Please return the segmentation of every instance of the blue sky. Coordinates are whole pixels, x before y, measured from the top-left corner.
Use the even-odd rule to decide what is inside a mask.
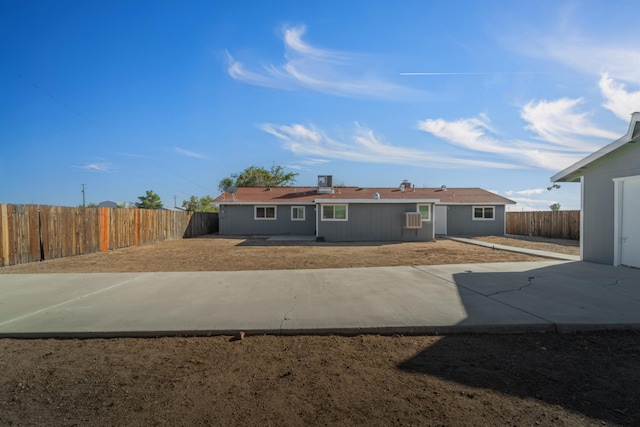
[[[482,187],[517,201],[516,210],[546,210],[557,201],[566,209],[579,209],[579,184],[562,184],[562,188],[547,191],[550,176],[626,133],[631,113],[640,109],[640,0],[582,1],[543,0],[425,1],[326,0],[320,1],[54,1],[2,0],[0,10],[0,203],[31,203],[76,206],[82,203],[81,188],[85,183],[87,202],[134,202],[149,189],[158,193],[167,208],[192,196],[217,195],[219,180],[252,165],[268,168],[277,163],[298,174],[296,185],[315,185],[317,174],[333,174],[335,184],[394,187],[406,179],[418,186]]]

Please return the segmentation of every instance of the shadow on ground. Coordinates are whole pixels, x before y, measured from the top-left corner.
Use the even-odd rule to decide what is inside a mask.
[[[269,240],[265,238],[249,238],[235,246],[306,246],[329,247],[372,247],[389,246],[405,243],[407,242],[394,242],[372,241],[344,242],[326,242],[310,240]]]
[[[526,399],[534,399],[581,413],[590,418],[622,425],[640,425],[640,330],[628,332],[585,332],[491,335],[456,335],[446,336],[399,365],[399,369],[435,376],[469,386],[492,390]],[[446,279],[455,284],[468,315],[459,325],[470,324],[482,314],[473,306],[472,298],[482,296],[509,307],[513,307],[550,322],[559,330],[570,331],[587,327],[590,320],[601,327],[621,327],[638,321],[640,270],[610,267],[582,262],[561,264],[516,272],[485,272],[482,265],[473,265],[474,271],[454,274]]]
[[[573,411],[581,413],[590,418],[621,425],[640,425],[640,333],[617,332],[599,333],[500,335],[459,335],[447,336],[399,365],[400,369],[434,376],[469,386],[492,390],[526,399],[535,399]],[[454,359],[450,354],[458,354]]]

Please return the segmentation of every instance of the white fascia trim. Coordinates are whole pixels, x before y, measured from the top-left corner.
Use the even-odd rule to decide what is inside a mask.
[[[220,205],[240,205],[263,206],[314,206],[316,203],[308,202],[301,202],[303,203],[297,202],[219,202]]]
[[[440,201],[438,199],[316,199],[313,203],[320,204],[354,204],[358,203],[365,204],[372,204],[370,203],[379,204],[410,204],[414,203],[423,204],[434,204]]]
[[[640,135],[633,135],[633,131],[635,127],[635,123],[640,120],[640,113],[636,112],[632,114],[632,116],[628,132],[623,136],[574,164],[554,175],[550,178],[551,182],[578,182],[577,176],[572,176],[582,168],[586,167],[591,163],[619,148],[627,143],[638,143],[640,140]]]
[[[627,135],[615,141],[595,152],[572,165],[560,172],[554,175],[550,179],[551,182],[561,182],[565,181],[568,177],[576,172],[580,169],[585,167],[591,163],[608,154],[628,142]],[[572,177],[571,181],[575,180],[578,177]]]
[[[459,203],[439,202],[435,205],[442,206],[454,206],[452,205],[461,206],[488,206],[486,207],[495,206],[499,206],[514,205],[518,203],[514,202],[510,202],[512,203],[506,202],[493,203],[491,202],[475,202]]]

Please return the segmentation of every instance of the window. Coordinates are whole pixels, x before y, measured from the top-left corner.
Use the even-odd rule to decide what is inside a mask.
[[[492,206],[473,206],[473,220],[494,220],[495,218],[494,212],[495,208]]]
[[[430,219],[430,205],[418,205],[418,207],[417,211],[421,214],[422,220],[423,221],[429,221]]]
[[[304,221],[305,219],[305,207],[303,206],[292,206],[291,209],[291,220],[294,221]]]
[[[276,206],[255,206],[255,211],[254,220],[276,220]]]
[[[322,221],[346,221],[348,218],[347,205],[322,205]]]

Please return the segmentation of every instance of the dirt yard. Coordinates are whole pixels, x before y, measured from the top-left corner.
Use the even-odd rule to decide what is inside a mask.
[[[262,239],[231,239],[210,235],[197,238],[162,242],[158,244],[120,249],[111,251],[0,268],[0,273],[52,273],[208,271],[340,268],[360,267],[500,262],[537,261],[541,258],[515,253],[485,248],[444,239],[432,242],[414,243],[322,243],[304,241],[300,242],[272,242]],[[578,242],[554,241],[549,240],[539,241],[505,237],[485,237],[481,239],[492,243],[579,254]]]
[[[300,426],[305,425],[368,426],[410,425],[421,426],[569,426],[640,425],[640,333],[634,331],[605,333],[426,336],[251,336],[238,341],[229,337],[63,340],[0,340],[0,425],[36,425],[59,426],[86,425],[187,425]],[[541,260],[531,257],[443,240],[433,243],[376,245],[284,244],[205,237],[0,269],[2,273],[122,271],[187,271],[286,268],[310,268]],[[535,249],[577,250],[575,243],[517,240]],[[486,239],[494,243],[516,245],[502,237]]]

